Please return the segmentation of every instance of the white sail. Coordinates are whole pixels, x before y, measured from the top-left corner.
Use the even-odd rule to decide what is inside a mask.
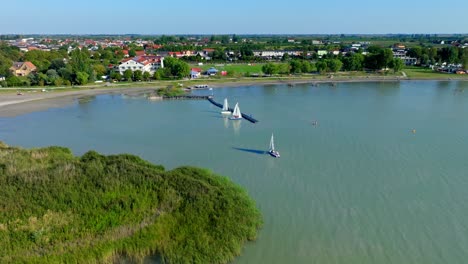
[[[226,99],[225,97],[223,106],[222,111],[224,112],[229,111],[229,108],[227,98]]]
[[[233,111],[232,116],[232,118],[237,119],[241,119],[242,117],[242,113],[241,115],[240,109],[238,105],[238,103],[236,103],[236,104]]]
[[[271,137],[269,151],[274,151],[274,140],[273,133]]]

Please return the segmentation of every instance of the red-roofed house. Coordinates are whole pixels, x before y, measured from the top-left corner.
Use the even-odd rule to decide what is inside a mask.
[[[35,65],[28,61],[26,62],[14,62],[12,67],[9,69],[12,74],[16,76],[26,76],[33,72],[35,72],[37,69]]]
[[[168,52],[169,56],[177,58],[180,58],[184,56],[182,52]]]
[[[139,70],[143,72],[148,72],[153,75],[155,71],[160,68],[164,68],[164,66],[163,62],[164,58],[159,56],[136,56],[136,57],[124,59],[120,63],[117,67],[120,74],[123,74],[126,70],[130,70],[135,71]]]
[[[142,51],[135,51],[136,56],[145,56],[146,55],[145,50],[140,50]]]
[[[190,74],[192,79],[193,79],[197,78],[201,76],[202,69],[200,68],[192,68]]]

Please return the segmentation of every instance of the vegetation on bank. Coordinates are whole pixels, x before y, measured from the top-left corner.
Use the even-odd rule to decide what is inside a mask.
[[[0,195],[0,263],[68,263],[113,262],[121,258],[139,261],[145,256],[152,254],[160,255],[163,260],[172,263],[226,263],[240,254],[243,242],[253,240],[262,222],[260,213],[246,192],[226,178],[218,176],[206,170],[190,167],[182,167],[166,172],[162,166],[154,165],[135,156],[126,154],[105,156],[92,151],[76,158],[68,148],[52,147],[29,150],[11,147],[0,143],[0,184],[2,188]]]
[[[158,96],[169,97],[171,97],[185,95],[186,93],[181,87],[174,85],[173,85],[166,88],[162,88],[157,90],[156,93],[157,91]]]

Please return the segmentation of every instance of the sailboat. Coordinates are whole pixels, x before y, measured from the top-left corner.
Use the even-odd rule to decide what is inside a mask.
[[[230,110],[229,112],[229,107],[228,102],[226,97],[224,100],[223,107],[221,113],[224,114],[231,114]]]
[[[269,150],[268,153],[272,156],[276,158],[279,158],[280,157],[280,153],[279,152],[275,150],[274,145],[274,138],[273,134],[272,134],[270,142]]]
[[[229,119],[234,120],[239,120],[243,118],[239,107],[237,102],[235,106],[231,117],[229,117]]]

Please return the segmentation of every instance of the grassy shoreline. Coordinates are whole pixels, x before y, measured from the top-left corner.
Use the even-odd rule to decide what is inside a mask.
[[[10,93],[18,91],[39,90],[45,89],[49,91],[74,91],[77,89],[98,89],[109,88],[107,89],[138,87],[159,88],[164,88],[170,85],[174,85],[181,84],[185,87],[198,84],[209,84],[215,87],[219,87],[223,85],[254,84],[292,82],[305,82],[309,83],[318,82],[343,82],[386,81],[419,80],[461,80],[468,81],[468,75],[450,74],[435,72],[429,69],[419,68],[408,68],[400,73],[388,73],[384,74],[376,73],[354,72],[343,72],[324,74],[306,74],[298,75],[263,77],[218,77],[220,76],[206,78],[177,80],[165,80],[142,82],[125,82],[92,84],[81,86],[66,86],[56,87],[52,86],[36,87],[6,87],[0,88],[0,93]]]
[[[150,92],[154,92],[154,89],[161,89],[169,87],[190,87],[199,84],[205,84],[212,88],[260,85],[265,85],[286,84],[290,85],[308,83],[312,84],[329,83],[360,82],[388,82],[411,81],[427,81],[431,80],[440,81],[468,81],[468,75],[463,75],[436,73],[426,69],[408,69],[404,72],[395,74],[389,72],[387,75],[375,73],[369,74],[362,72],[352,72],[323,75],[313,74],[285,76],[263,77],[247,77],[235,78],[223,77],[201,78],[193,80],[171,80],[144,82],[126,82],[106,84],[98,84],[85,86],[65,87],[31,87],[9,88],[0,88],[0,116],[14,116],[26,113],[47,109],[51,107],[59,107],[70,103],[74,100],[84,96],[91,96],[103,94],[126,94]],[[24,95],[18,96],[16,92],[20,92]],[[45,88],[48,92],[41,92]]]
[[[152,164],[136,156],[125,154],[107,156],[91,151],[80,157],[75,157],[68,148],[52,147],[33,149],[24,149],[8,146],[0,142],[0,182],[3,190],[0,194],[0,206],[3,212],[0,216],[0,263],[115,263],[123,258],[140,262],[147,255],[158,255],[171,263],[227,263],[240,255],[244,242],[255,239],[262,222],[260,213],[246,191],[226,178],[206,170],[192,167],[182,167],[167,172],[163,166]]]

